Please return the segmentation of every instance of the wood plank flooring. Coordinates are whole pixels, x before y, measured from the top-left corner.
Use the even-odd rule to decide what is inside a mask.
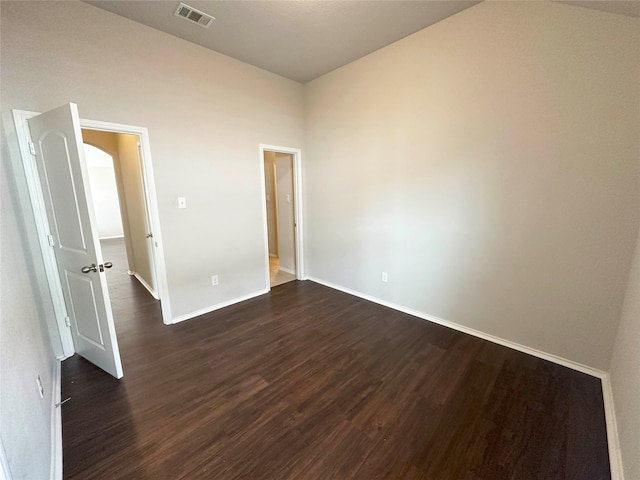
[[[503,479],[610,479],[603,403],[599,379],[415,318],[311,282],[292,282],[274,288],[271,293],[178,325],[162,325],[159,305],[136,280],[118,270],[108,273],[125,375],[119,382],[76,355],[63,363],[63,397],[72,397],[63,407],[64,470],[66,479],[289,479],[293,480],[360,479],[498,480]]]

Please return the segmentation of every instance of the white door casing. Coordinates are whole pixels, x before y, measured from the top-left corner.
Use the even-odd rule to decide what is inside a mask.
[[[103,260],[96,228],[82,146],[82,137],[77,106],[72,103],[31,118],[28,122],[35,153],[38,176],[47,216],[47,221],[55,255],[57,269],[76,352],[88,360],[117,378],[122,378],[123,372],[108,293]],[[83,274],[82,267],[93,267],[89,272]]]
[[[294,209],[295,249],[295,269],[296,279],[303,280],[307,279],[304,262],[304,237],[303,214],[304,210],[303,203],[303,191],[302,154],[301,149],[264,144],[259,144],[260,172],[261,185],[263,232],[264,250],[264,259],[266,271],[266,291],[270,290],[269,250],[268,243],[268,229],[266,207],[265,169],[264,162],[264,152],[269,151],[280,153],[291,154],[293,157],[293,191]]]
[[[48,283],[55,316],[55,323],[60,337],[62,350],[56,350],[57,359],[62,360],[71,356],[75,353],[71,331],[65,324],[66,308],[57,271],[55,257],[46,237],[49,230],[47,218],[34,157],[30,153],[29,145],[31,141],[28,124],[28,120],[40,114],[40,112],[13,109],[12,112],[33,214],[38,235],[38,241],[44,264],[44,274]],[[141,144],[143,168],[145,176],[144,180],[153,235],[152,242],[155,268],[156,291],[161,301],[162,316],[164,324],[171,324],[173,319],[170,304],[167,278],[154,177],[150,142],[148,130],[143,127],[80,118],[81,128],[118,133],[134,134],[138,136]]]

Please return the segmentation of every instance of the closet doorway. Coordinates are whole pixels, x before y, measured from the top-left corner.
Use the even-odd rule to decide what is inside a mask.
[[[299,151],[290,149],[269,148],[262,146],[261,153],[264,176],[264,207],[266,226],[266,243],[268,258],[269,286],[273,287],[302,278],[300,260],[300,249],[301,241],[299,233],[299,213],[300,209],[299,192]]]

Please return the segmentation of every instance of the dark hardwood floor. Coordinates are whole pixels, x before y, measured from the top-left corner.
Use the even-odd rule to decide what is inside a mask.
[[[66,479],[292,479],[303,480],[348,479],[420,479],[439,480],[560,479],[593,480],[610,478],[602,393],[598,379],[389,309],[308,281],[276,286],[270,294],[173,326],[162,325],[159,305],[138,282],[120,268],[108,273],[125,375],[119,382],[76,355],[63,363],[63,396],[72,398],[63,408],[64,470]]]

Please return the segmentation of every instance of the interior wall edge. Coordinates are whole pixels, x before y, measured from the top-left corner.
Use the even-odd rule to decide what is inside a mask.
[[[603,395],[605,414],[607,437],[610,464],[612,480],[624,480],[624,472],[620,444],[617,420],[615,412],[615,405],[609,373],[607,373],[601,378]]]

